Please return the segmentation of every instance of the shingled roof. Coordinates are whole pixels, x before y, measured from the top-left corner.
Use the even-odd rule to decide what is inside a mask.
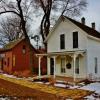
[[[12,41],[4,46],[3,49],[7,49],[5,50],[12,49],[13,48],[23,40],[25,39],[17,39],[19,40]]]
[[[8,51],[12,49],[16,46],[22,41],[26,39],[24,38],[20,39],[19,39],[11,42],[7,44],[2,48],[1,47],[0,52],[3,52]],[[38,52],[34,47],[30,44],[32,48],[32,50],[33,48],[35,52]]]
[[[97,38],[100,38],[100,32],[97,31],[90,27],[79,22],[75,20],[65,16],[61,16],[65,18],[66,18],[76,25],[83,30],[89,35],[93,36]]]

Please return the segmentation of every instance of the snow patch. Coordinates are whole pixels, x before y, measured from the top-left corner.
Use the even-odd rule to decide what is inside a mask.
[[[67,85],[63,84],[58,83],[60,84],[56,83],[55,82],[54,86],[59,87],[67,88],[66,87],[66,86]]]
[[[100,83],[96,82],[94,83],[92,83],[88,85],[81,87],[80,89],[88,90],[92,91],[96,91],[94,92],[100,94]]]

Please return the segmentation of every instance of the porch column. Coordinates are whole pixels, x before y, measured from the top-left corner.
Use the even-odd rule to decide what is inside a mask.
[[[39,71],[38,69],[39,74],[38,72],[39,78],[41,75],[41,58],[43,57],[39,56]]]
[[[54,61],[54,79],[56,76],[56,56],[53,57]]]
[[[47,62],[47,74],[50,75],[50,71],[51,73],[50,68],[50,57],[46,58],[48,59]]]
[[[77,55],[75,53],[73,56],[73,65],[74,77],[74,83],[76,80],[76,75],[75,71],[76,67],[76,59]]]

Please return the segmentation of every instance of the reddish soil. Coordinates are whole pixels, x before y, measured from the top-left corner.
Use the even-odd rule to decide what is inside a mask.
[[[2,79],[0,79],[0,99],[2,97],[6,98],[5,97],[9,98],[5,100],[64,100],[64,98],[60,97],[58,97],[55,95],[43,92],[33,89],[23,86],[10,82]]]

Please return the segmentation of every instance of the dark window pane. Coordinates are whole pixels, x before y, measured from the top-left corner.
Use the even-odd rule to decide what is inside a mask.
[[[65,49],[65,36],[66,35],[62,34],[60,36],[60,49]]]
[[[73,48],[78,48],[78,32],[73,32]]]
[[[95,57],[94,61],[95,59],[95,73],[99,72],[98,71],[98,67],[97,65],[98,61],[97,63],[97,57]]]

